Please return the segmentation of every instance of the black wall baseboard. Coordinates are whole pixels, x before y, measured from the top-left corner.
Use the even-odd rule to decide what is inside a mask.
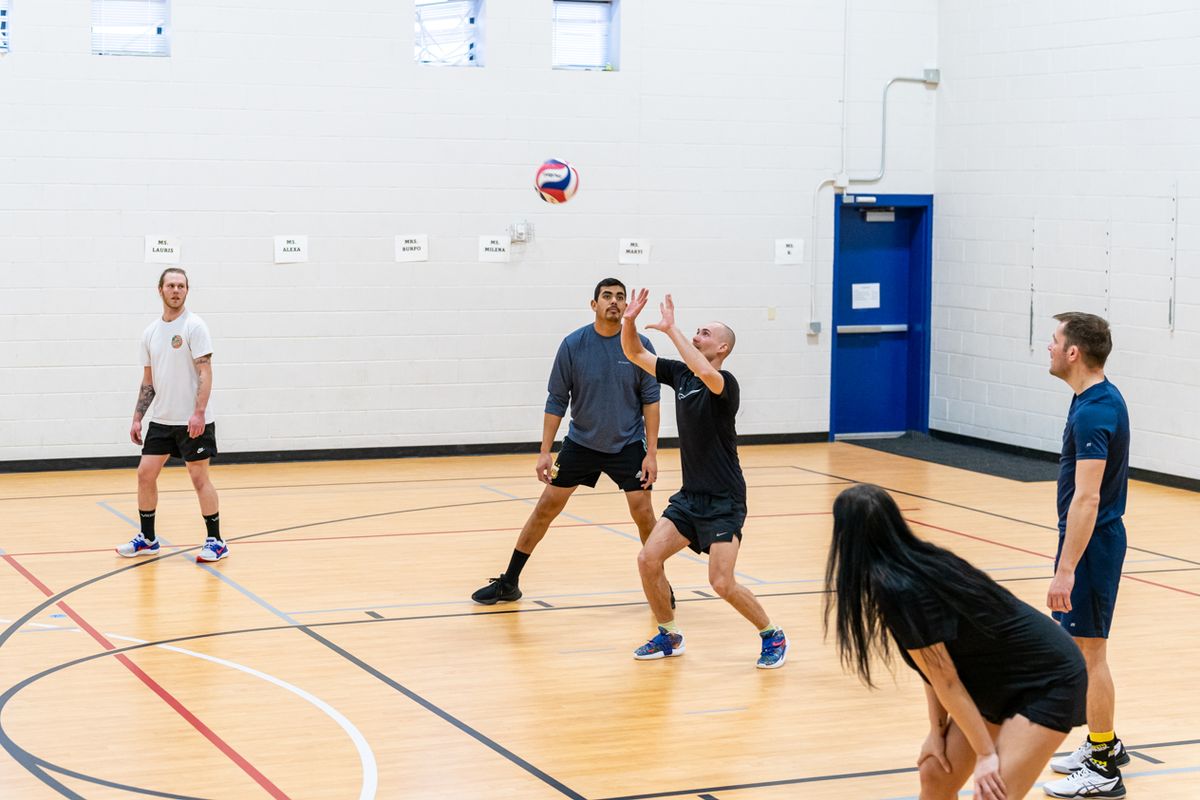
[[[364,448],[290,450],[222,453],[215,459],[215,464],[285,463],[291,462],[439,457],[470,455],[536,454],[541,446],[536,442],[476,444],[407,446]],[[140,455],[0,461],[0,474],[11,473],[135,468],[140,461]],[[828,432],[741,435],[737,438],[740,445],[752,445],[811,443],[828,441]],[[660,447],[678,447],[678,438],[660,438]],[[178,460],[172,459],[170,464],[180,464]]]
[[[969,445],[1050,462],[1056,462],[1060,459],[1058,453],[1017,446],[954,433],[930,429],[931,438],[959,444]],[[1129,474],[1131,479],[1200,493],[1200,479],[1178,476],[1140,468],[1130,467]]]

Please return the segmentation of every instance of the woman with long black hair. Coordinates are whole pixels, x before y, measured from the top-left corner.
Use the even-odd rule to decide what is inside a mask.
[[[843,664],[873,688],[871,669],[873,652],[890,664],[893,650],[924,679],[930,731],[918,754],[922,800],[952,799],[973,773],[975,796],[984,800],[1023,799],[1069,731],[1085,721],[1086,668],[1079,650],[1057,623],[1017,598],[963,558],[914,536],[893,499],[881,487],[863,484],[844,490],[833,504],[834,530],[826,571],[826,632],[834,609],[837,646]]]

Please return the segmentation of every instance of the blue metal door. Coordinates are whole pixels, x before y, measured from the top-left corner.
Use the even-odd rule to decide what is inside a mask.
[[[927,195],[844,195],[836,197],[830,428],[831,439],[897,435],[909,430],[928,431],[932,231],[932,197]]]

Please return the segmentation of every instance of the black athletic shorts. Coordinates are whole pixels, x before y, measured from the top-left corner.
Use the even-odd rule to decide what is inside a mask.
[[[732,541],[735,535],[740,542],[747,509],[745,502],[735,498],[681,490],[670,498],[668,507],[663,511],[663,517],[670,520],[689,543],[689,548],[698,553],[708,553],[712,543]]]
[[[215,432],[215,422],[208,423],[199,437],[189,438],[187,425],[166,425],[151,421],[145,433],[142,455],[171,455],[189,462],[206,460],[218,454]]]
[[[620,452],[609,454],[594,450],[575,443],[568,438],[564,438],[563,445],[550,471],[551,479],[550,484],[557,487],[566,488],[584,485],[595,488],[601,472],[608,475],[621,490],[628,492],[652,488],[642,486],[642,463],[646,454],[645,441],[638,441],[628,444]]]
[[[984,717],[995,724],[1002,724],[1005,719],[1020,714],[1034,723],[1056,731],[1067,733],[1086,722],[1087,688],[1088,683],[1086,669],[1077,672],[1067,678],[1056,680],[1047,688],[1029,691],[1026,696],[1016,698],[1008,708],[997,714],[982,713]]]

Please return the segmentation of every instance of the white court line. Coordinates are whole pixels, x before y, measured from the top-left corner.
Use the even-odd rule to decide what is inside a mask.
[[[170,645],[160,644],[154,647],[205,660],[246,673],[280,687],[298,696],[322,711],[339,725],[354,744],[362,764],[363,781],[358,800],[372,800],[376,797],[378,782],[378,771],[375,756],[364,736],[346,717],[326,702],[304,690],[281,679],[236,662]],[[81,632],[78,627],[57,626],[30,622],[27,626],[65,631]],[[105,637],[137,644],[147,644],[146,640],[104,632]],[[13,620],[0,620],[0,624],[11,624]]]

